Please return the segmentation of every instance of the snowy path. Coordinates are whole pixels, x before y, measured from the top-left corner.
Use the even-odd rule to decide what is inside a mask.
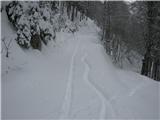
[[[70,108],[72,100],[72,86],[73,82],[72,84],[74,72],[74,63],[75,65],[74,60],[76,56],[79,45],[79,41],[77,41],[77,44],[74,50],[73,54],[71,58],[70,65],[69,74],[68,78],[67,87],[64,100],[62,107],[62,113],[60,117],[62,119],[67,118],[70,112]]]
[[[84,71],[82,74],[82,79],[85,80],[80,82],[83,82],[85,86],[81,86],[83,87],[87,86],[88,91],[93,91],[93,95],[98,98],[101,102],[99,108],[100,108],[99,115],[98,119],[105,119],[106,117],[106,112],[110,112],[106,110],[106,108],[107,106],[112,109],[112,107],[110,103],[106,101],[105,97],[104,96],[96,87],[95,85],[90,82],[89,77],[89,73],[91,68],[87,62],[86,60],[87,54],[85,53],[86,54],[82,53],[85,52],[82,50],[86,48],[84,47],[88,47],[86,46],[79,40],[78,41],[78,37],[74,37],[75,43],[75,47],[73,53],[71,57],[70,66],[66,91],[63,104],[62,103],[61,114],[60,119],[69,118],[74,116],[75,118],[75,111],[70,109],[72,109],[73,106],[75,110],[76,109],[79,109],[77,110],[81,112],[85,109],[88,109],[87,106],[92,106],[89,104],[85,106],[87,107],[80,108],[74,105],[73,104],[71,108],[71,106],[73,97],[76,96],[77,96],[77,94],[73,94],[76,89],[77,88],[73,89],[74,88],[72,87],[77,85],[79,76],[76,73],[79,67],[77,66],[81,65],[79,66],[84,66],[83,71]],[[90,100],[93,102],[95,102],[90,99],[84,98],[86,102]],[[112,111],[110,113],[112,117],[114,115],[114,111]],[[84,93],[81,97],[85,97]],[[80,59],[76,59],[76,57],[78,58],[82,58]],[[76,62],[79,65],[75,65]],[[78,114],[79,113],[76,113],[76,117]],[[78,103],[81,104],[82,104],[83,107],[83,103]],[[80,48],[84,48],[82,49],[78,49]],[[78,104],[76,100],[75,103],[77,103]],[[73,81],[74,79],[74,83]],[[98,110],[98,107],[97,108]]]
[[[104,119],[106,114],[106,104],[104,96],[100,93],[97,89],[89,80],[89,73],[91,68],[90,67],[86,60],[86,58],[87,54],[85,54],[82,58],[82,62],[83,62],[85,66],[84,77],[83,75],[84,80],[88,83],[89,87],[90,85],[92,89],[95,90],[95,91],[98,96],[99,97],[100,97],[102,103],[101,104],[100,117],[99,115],[100,119]]]
[[[74,118],[80,116],[81,116],[82,112],[86,110],[91,111],[88,109],[91,109],[95,111],[94,109],[97,109],[98,114],[97,119],[101,119],[112,118],[115,116],[115,112],[112,105],[108,99],[105,96],[92,82],[92,80],[90,80],[89,75],[92,67],[91,66],[88,62],[87,59],[88,54],[87,53],[87,46],[82,42],[84,41],[80,41],[78,37],[74,37],[74,41],[76,41],[74,45],[75,47],[73,51],[73,53],[71,57],[69,73],[68,79],[64,101],[62,107],[60,119],[69,118]],[[88,103],[84,104],[84,102],[77,100],[80,99],[83,98],[85,102],[86,101],[91,101]],[[89,43],[93,41],[88,41],[87,38],[83,37],[79,37]],[[84,116],[87,118],[92,118],[92,114],[91,116],[89,113]],[[81,90],[84,88],[85,92],[88,91],[90,95],[89,97],[88,95]],[[91,107],[93,103],[98,105],[95,105],[95,108]],[[75,91],[78,91],[84,94],[79,94]],[[81,75],[79,72],[80,72],[81,69],[83,71]],[[94,97],[93,101],[92,99],[90,96],[95,96]],[[78,86],[82,87],[79,89],[77,89]],[[83,66],[82,68],[79,66]],[[79,106],[80,104],[81,106],[81,107]]]
[[[104,119],[106,118],[106,114],[111,115],[112,118],[113,116],[114,118],[115,114],[114,110],[109,100],[108,101],[100,90],[98,90],[98,89],[89,79],[89,73],[91,69],[91,67],[87,61],[86,57],[87,59],[87,54],[86,54],[81,58],[83,59],[81,59],[85,66],[85,68],[84,77],[83,75],[84,79],[89,86],[91,86],[91,87],[95,92],[101,100],[101,107],[100,112],[99,119]],[[107,111],[106,107],[110,109],[112,111]],[[109,112],[111,113],[106,113]]]

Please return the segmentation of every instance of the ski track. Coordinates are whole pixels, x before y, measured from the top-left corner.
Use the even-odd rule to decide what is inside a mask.
[[[106,99],[106,98],[100,90],[98,90],[98,89],[89,79],[89,73],[91,69],[91,66],[89,65],[87,59],[86,61],[87,54],[84,54],[81,59],[81,60],[85,66],[84,74],[83,75],[83,79],[87,84],[89,87],[93,89],[100,99],[102,104],[101,103],[101,107],[99,117],[101,119],[105,119],[107,114],[107,111],[111,117],[115,116],[115,112],[112,106],[112,105],[109,100]],[[64,119],[67,118],[68,120],[69,116],[71,107],[72,97],[72,88],[74,72],[74,68],[75,58],[77,54],[79,47],[80,41],[76,40],[77,42],[77,44],[74,50],[73,54],[71,58],[69,72],[68,78],[66,91],[64,99],[62,106],[61,115],[60,114],[60,119]],[[109,108],[110,112],[108,110]],[[75,40],[75,37],[74,38]]]
[[[60,119],[68,118],[69,116],[71,104],[72,98],[72,86],[74,71],[74,61],[76,60],[74,60],[78,50],[79,45],[79,41],[78,41],[73,53],[72,58],[71,56],[70,66],[68,79],[66,91],[63,104],[62,105],[62,109]]]
[[[102,103],[101,107],[100,114],[99,118],[101,119],[105,119],[106,118],[106,114],[107,112],[106,107],[110,108],[111,112],[111,115],[112,117],[115,116],[115,111],[114,111],[112,106],[110,102],[107,100],[106,99],[102,92],[99,90],[98,89],[89,79],[89,72],[91,68],[91,67],[86,60],[86,58],[87,54],[86,54],[81,58],[83,59],[81,59],[85,66],[85,69],[83,78],[87,83],[96,93],[99,97]]]

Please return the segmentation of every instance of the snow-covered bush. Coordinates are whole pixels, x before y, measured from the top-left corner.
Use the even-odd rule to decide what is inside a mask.
[[[18,1],[14,1],[10,3],[6,6],[6,10],[8,18],[10,21],[10,23],[11,21],[13,25],[17,28],[18,26],[17,27],[17,22],[18,22],[20,18],[24,13],[22,6]]]
[[[53,25],[54,17],[51,16],[57,15],[56,14],[57,9],[54,2],[53,1],[49,2],[35,2],[37,1],[32,2],[12,1],[14,2],[10,2],[6,7],[6,10],[8,17],[10,21],[14,26],[17,30],[17,36],[16,40],[19,45],[24,48],[28,48],[31,47],[37,49],[41,49],[41,42],[42,42],[47,45],[48,41],[56,39],[55,38],[55,32],[56,28],[54,24]],[[39,44],[36,48],[35,45],[35,43],[36,45],[38,40],[40,45]],[[36,38],[35,40],[35,36],[37,36]],[[38,38],[39,40],[36,39]]]
[[[41,49],[41,43],[44,43],[46,46],[49,41],[54,40],[56,36],[56,32],[63,31],[73,33],[78,30],[79,27],[82,26],[82,21],[79,20],[80,16],[80,12],[78,17],[73,20],[71,20],[67,13],[67,6],[64,5],[60,7],[61,2],[51,1],[11,1],[6,7],[7,17],[8,15],[9,20],[17,30],[17,36],[16,40],[18,44],[22,47],[27,49],[31,47],[35,49]],[[38,45],[37,41],[38,42],[40,43]],[[71,13],[74,11],[70,11]],[[36,39],[38,38],[39,40]]]

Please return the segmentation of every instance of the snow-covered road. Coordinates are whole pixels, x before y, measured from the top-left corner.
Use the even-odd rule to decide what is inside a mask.
[[[2,56],[2,69],[6,69],[8,65],[11,65],[7,73],[2,71],[2,118],[7,119],[65,119],[63,118],[72,119],[109,119],[113,118],[130,119],[138,118],[142,119],[149,118],[151,119],[159,117],[159,83],[156,82],[133,72],[125,71],[120,70],[114,67],[110,60],[109,56],[107,56],[104,49],[98,39],[97,31],[98,29],[94,23],[95,22],[89,20],[86,26],[81,27],[79,31],[74,34],[62,32],[57,34],[57,42],[56,47],[50,46],[43,48],[42,52],[34,51],[26,52],[22,51],[15,43],[12,49],[13,53],[10,55],[12,60],[7,59]]]
[[[74,36],[74,40],[77,41],[70,44],[74,44],[75,48],[73,52],[73,54],[71,58],[69,71],[69,75],[64,101],[62,108],[62,113],[60,118],[86,118],[96,118],[105,119],[107,114],[107,117],[111,117],[115,116],[114,109],[113,111],[112,105],[109,100],[107,100],[103,94],[92,82],[89,77],[90,71],[92,67],[90,65],[87,60],[88,53],[87,49],[88,45],[90,42],[94,44],[95,41],[93,41],[87,37],[85,37],[77,35],[78,36]],[[93,111],[93,113],[90,112]]]

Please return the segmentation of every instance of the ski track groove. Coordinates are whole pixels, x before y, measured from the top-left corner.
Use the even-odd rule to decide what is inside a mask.
[[[110,100],[106,100],[106,99],[102,92],[99,90],[98,89],[89,79],[89,72],[91,68],[91,67],[88,63],[86,59],[87,55],[86,53],[82,58],[81,60],[84,64],[85,65],[85,69],[83,78],[87,83],[96,93],[99,97],[102,103],[99,117],[101,119],[106,119],[106,114],[107,112],[106,107],[109,107],[111,111],[111,115],[112,117],[115,116],[115,112],[110,102],[108,101]]]
[[[76,60],[74,60],[78,50],[79,46],[79,41],[78,41],[73,53],[72,58],[71,56],[70,66],[68,79],[66,91],[63,104],[62,105],[62,109],[60,119],[68,118],[69,116],[70,110],[72,99],[72,86],[74,71],[74,61]]]

